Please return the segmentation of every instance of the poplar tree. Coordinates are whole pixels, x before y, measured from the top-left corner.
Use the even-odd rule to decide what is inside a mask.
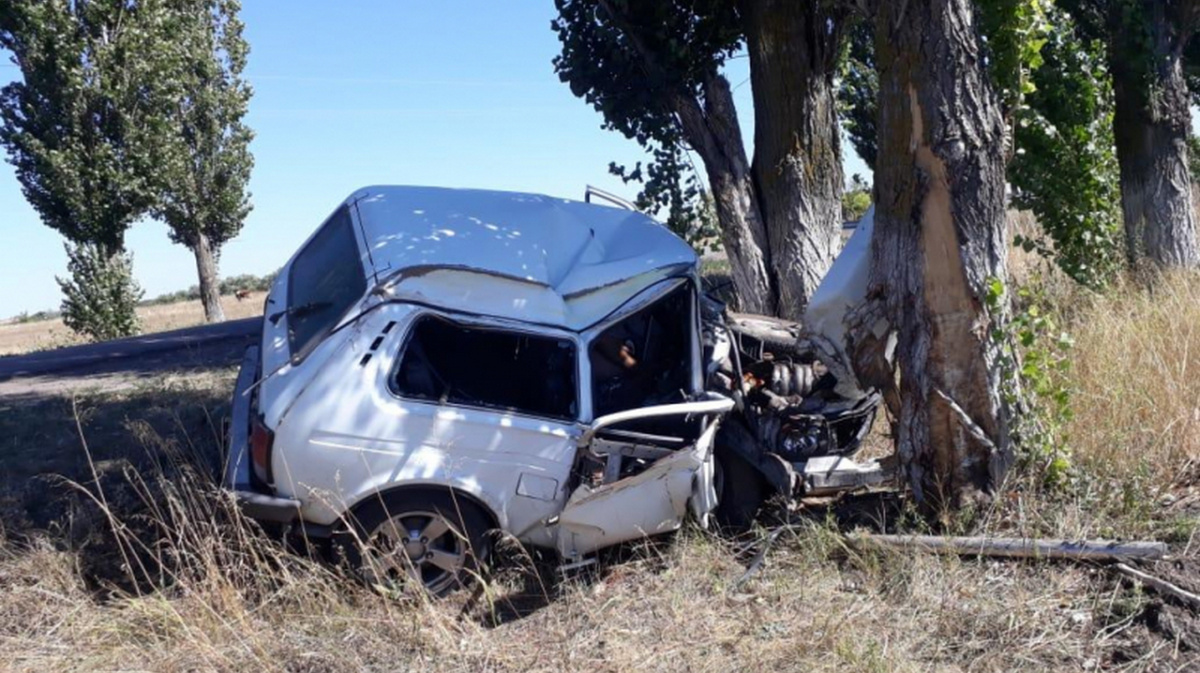
[[[239,18],[239,0],[172,0],[170,18],[176,37],[170,70],[173,87],[162,105],[171,130],[165,146],[154,213],[168,225],[172,241],[185,245],[194,255],[206,322],[224,320],[219,291],[218,260],[221,246],[238,234],[252,206],[247,186],[254,160],[248,148],[254,134],[243,122],[253,90],[242,78],[249,47],[243,36],[243,25]]]
[[[116,275],[130,273],[124,256],[124,232],[156,203],[157,161],[168,134],[168,121],[150,113],[165,84],[161,60],[147,57],[169,41],[168,26],[160,19],[155,2],[136,3],[125,0],[94,0],[90,2],[0,0],[0,47],[8,51],[23,77],[0,90],[0,137],[26,198],[46,225],[60,232],[75,245],[96,245],[98,254]],[[130,295],[93,314],[113,317],[117,335],[134,331],[137,323],[132,311],[137,299]],[[86,333],[112,335],[114,331],[99,325]],[[122,282],[114,286],[132,288],[136,285]],[[65,310],[77,304],[67,299]]]

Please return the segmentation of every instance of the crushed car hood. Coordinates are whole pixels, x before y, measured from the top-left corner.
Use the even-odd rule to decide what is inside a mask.
[[[394,298],[437,305],[441,307],[579,330],[596,323],[635,295],[665,278],[696,272],[697,255],[684,241],[643,213],[534,194],[479,190],[375,185],[359,191],[348,200],[357,208],[379,289]]]
[[[838,394],[847,399],[859,399],[867,394],[860,387],[851,365],[852,357],[847,351],[854,312],[866,304],[872,265],[871,246],[875,209],[872,205],[857,224],[854,232],[814,293],[805,312],[803,324],[825,356],[824,361],[834,372],[838,382],[836,388]],[[888,340],[884,356],[890,361],[895,348],[895,335],[887,321],[878,316],[865,327],[878,338]]]

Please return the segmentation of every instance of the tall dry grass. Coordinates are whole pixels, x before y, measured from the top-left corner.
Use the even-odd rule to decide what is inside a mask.
[[[1035,288],[1041,310],[1048,310],[1055,325],[1070,335],[1074,343],[1067,353],[1069,370],[1052,375],[1070,395],[1069,418],[1056,418],[1058,447],[1070,461],[1069,480],[1056,489],[1042,490],[1036,466],[1014,475],[1011,497],[984,522],[984,529],[1029,535],[1074,538],[1147,538],[1168,540],[1190,550],[1200,531],[1200,273],[1170,272],[1151,278],[1123,278],[1099,293],[1082,289],[1050,268],[1033,269],[1025,282]]]
[[[1196,479],[1200,453],[1200,274],[1180,273],[1165,274],[1148,287],[1125,279],[1103,294],[1089,298],[1068,322],[1075,340],[1073,359],[1074,417],[1066,431],[1080,462],[1102,473],[1140,471],[1165,487]]]
[[[271,539],[239,514],[213,480],[216,437],[184,424],[176,434],[129,417],[126,434],[92,435],[89,423],[58,430],[75,436],[86,464],[80,479],[62,486],[78,497],[66,517],[89,529],[82,537],[53,528],[0,537],[0,671],[99,670],[210,671],[479,671],[649,670],[960,671],[1056,670],[1166,671],[1200,663],[1196,656],[1144,625],[1151,599],[1098,569],[1073,565],[1005,563],[856,549],[847,545],[834,522],[806,521],[781,536],[759,573],[743,581],[746,561],[729,540],[695,530],[608,556],[590,573],[566,577],[522,554],[484,580],[479,590],[435,602],[415,593],[380,593],[345,578],[327,564]],[[145,459],[116,464],[94,443],[128,440],[144,448]]]
[[[41,350],[59,348],[87,343],[85,338],[66,327],[60,317],[43,320],[0,324],[0,356],[21,354]],[[170,304],[143,305],[136,308],[143,335],[197,326],[204,324],[203,308],[198,300],[184,300]],[[231,296],[222,296],[222,305],[227,319],[232,320],[261,315],[266,292],[254,292],[247,299],[239,300]]]

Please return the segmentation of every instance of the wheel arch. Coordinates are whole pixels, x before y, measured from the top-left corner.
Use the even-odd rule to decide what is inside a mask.
[[[398,484],[375,492],[361,499],[347,510],[346,517],[356,519],[367,509],[381,504],[386,507],[387,501],[392,498],[425,494],[432,496],[447,496],[456,503],[464,502],[474,507],[486,518],[492,529],[503,528],[503,523],[497,512],[480,497],[464,489],[447,484],[425,483],[414,483],[410,484]]]

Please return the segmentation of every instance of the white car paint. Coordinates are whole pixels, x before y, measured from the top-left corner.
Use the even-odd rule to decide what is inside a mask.
[[[850,366],[851,359],[846,350],[848,326],[845,321],[866,303],[872,262],[871,247],[875,208],[873,204],[858,222],[853,233],[812,296],[804,315],[803,324],[809,333],[821,337],[816,345],[826,351],[825,363],[835,370],[837,382],[836,393],[847,399],[858,399],[864,395]],[[895,347],[895,336],[885,320],[878,320],[871,328],[876,337],[889,337],[888,358]]]
[[[719,418],[733,403],[704,397],[699,330],[697,257],[688,245],[641,213],[533,195],[423,188],[371,187],[348,198],[369,290],[309,354],[297,362],[288,351],[288,274],[295,258],[282,268],[269,296],[263,334],[257,412],[273,434],[271,495],[297,504],[303,522],[332,526],[364,500],[397,488],[445,487],[478,500],[503,530],[526,542],[576,557],[607,545],[678,528],[690,507],[703,523],[715,504],[711,443]],[[689,393],[699,400],[643,410],[651,415],[706,416],[710,420],[701,438],[635,476],[593,489],[585,485],[569,490],[582,438],[614,418],[593,420],[588,345],[608,326],[687,284],[692,290]],[[465,323],[569,339],[577,345],[578,419],[548,419],[497,410],[401,398],[389,385],[411,325],[428,312]]]

